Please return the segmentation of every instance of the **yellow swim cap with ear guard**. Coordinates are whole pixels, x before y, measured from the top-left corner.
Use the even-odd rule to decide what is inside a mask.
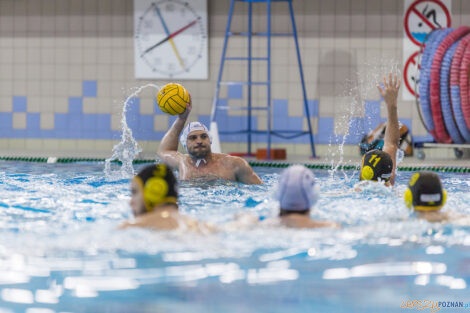
[[[440,178],[436,173],[430,172],[419,172],[412,175],[409,182],[408,187],[404,194],[404,200],[407,207],[419,211],[436,211],[441,209],[445,205],[447,198],[447,191],[442,186]]]
[[[145,207],[148,212],[152,211],[157,205],[165,203],[177,203],[177,199],[178,195],[177,190],[177,182],[171,170],[164,164],[159,164],[146,167],[135,176],[134,179],[142,189]]]
[[[389,181],[392,175],[393,166],[393,162],[389,154],[383,151],[375,149],[368,152],[363,156],[361,167],[360,176],[360,180],[366,180],[377,181],[381,180],[386,182]]]

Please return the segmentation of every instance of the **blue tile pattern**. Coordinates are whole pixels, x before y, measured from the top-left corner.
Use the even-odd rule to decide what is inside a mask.
[[[54,129],[40,129],[41,113],[27,112],[27,96],[13,96],[12,101],[12,112],[0,113],[0,133],[3,138],[46,138],[69,139],[119,139],[122,132],[111,130],[111,114],[95,114],[83,113],[83,98],[88,97],[97,97],[97,81],[83,81],[82,97],[68,97],[68,113],[54,113]],[[333,117],[319,117],[319,100],[313,99],[307,102],[310,116],[317,119],[317,128],[314,124],[315,142],[320,144],[337,143],[344,141],[348,144],[357,144],[364,134],[375,128],[379,123],[385,121],[380,116],[380,101],[365,101],[364,117],[351,117],[348,122],[348,135],[334,133],[335,121]],[[289,116],[288,99],[273,99],[273,115],[272,124],[274,132],[291,131],[284,134],[287,138],[272,137],[273,143],[309,143],[309,138],[307,134],[293,138],[288,137],[295,133],[301,132],[306,121],[305,106],[302,110],[304,116]],[[140,98],[132,98],[129,102],[126,115],[128,126],[132,129],[134,137],[138,140],[160,140],[166,132],[154,130],[154,115],[167,115],[169,127],[176,120],[177,116],[169,116],[159,110],[154,99],[153,114],[140,114]],[[227,110],[218,110],[216,119],[220,133],[220,139],[224,142],[245,142],[247,138],[246,132],[248,120],[246,116],[230,115]],[[234,85],[229,87],[227,99],[219,99],[219,106],[227,106],[230,99],[243,99],[243,85]],[[258,116],[253,116],[251,122],[252,129],[261,132],[252,135],[252,142],[266,142],[266,134],[259,129]],[[26,129],[13,129],[13,113],[26,113]],[[210,115],[199,115],[196,119],[210,127]],[[432,136],[415,136],[414,141],[432,141]],[[400,119],[408,128],[412,131],[412,119]]]
[[[13,104],[13,112],[26,112],[27,108],[27,101],[26,97],[22,96],[13,96],[13,100],[12,98]]]
[[[89,97],[96,98],[97,96],[97,82],[96,80],[94,81],[83,81],[82,86],[82,93],[83,97]]]
[[[309,108],[309,113],[311,117],[318,117],[319,113],[319,104],[318,100],[307,100],[308,110]],[[304,106],[303,109],[303,116],[307,116],[306,111]]]
[[[243,85],[241,84],[236,84],[232,85],[229,85],[228,88],[228,98],[231,99],[243,99]]]

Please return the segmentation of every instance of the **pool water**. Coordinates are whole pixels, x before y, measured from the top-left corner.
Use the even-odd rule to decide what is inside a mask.
[[[470,308],[449,308],[444,305],[467,304],[470,300],[470,227],[465,225],[433,224],[417,219],[404,205],[402,196],[411,173],[399,172],[396,189],[391,190],[377,184],[367,186],[360,192],[351,192],[358,180],[355,172],[336,173],[332,178],[328,171],[314,171],[321,184],[322,197],[312,213],[313,218],[337,221],[343,225],[343,229],[325,229],[303,230],[239,224],[235,227],[225,227],[237,214],[250,213],[268,218],[277,215],[277,204],[272,195],[281,170],[269,168],[254,168],[266,184],[255,187],[222,181],[208,183],[184,182],[180,184],[180,209],[192,217],[214,223],[223,230],[215,234],[203,235],[178,231],[169,232],[140,229],[118,230],[117,226],[132,215],[129,206],[129,179],[108,180],[103,176],[103,163],[41,164],[0,161],[0,312],[50,313],[55,312],[408,312],[418,308],[406,308],[406,301],[421,300],[440,302],[440,312],[466,311]],[[469,174],[440,173],[449,195],[445,210],[470,215]]]

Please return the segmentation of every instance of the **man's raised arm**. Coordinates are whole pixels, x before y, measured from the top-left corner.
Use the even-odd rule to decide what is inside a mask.
[[[178,167],[179,162],[183,156],[182,154],[177,151],[178,147],[179,137],[185,125],[188,116],[191,111],[192,107],[191,100],[187,106],[186,111],[178,116],[178,117],[170,128],[164,136],[161,141],[157,151],[157,155],[165,162],[172,167]]]
[[[385,102],[387,107],[388,116],[385,134],[383,151],[389,154],[393,162],[393,166],[392,175],[390,179],[391,184],[393,185],[395,180],[396,162],[396,154],[398,149],[400,136],[399,130],[399,126],[397,108],[397,103],[398,93],[400,86],[400,80],[397,76],[390,73],[388,79],[385,76],[383,80],[384,85],[383,88],[379,85],[378,87],[379,91]]]

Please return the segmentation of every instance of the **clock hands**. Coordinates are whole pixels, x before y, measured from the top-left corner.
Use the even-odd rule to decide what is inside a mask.
[[[184,69],[185,67],[183,62],[171,36],[162,15],[161,14],[160,9],[155,4],[155,9],[158,16],[161,22],[167,36],[168,40],[169,41],[178,60],[182,68]]]
[[[149,52],[160,45],[167,41],[171,40],[172,41],[171,39],[182,32],[195,24],[196,24],[197,20],[196,20],[192,22],[169,35],[154,45],[148,48],[143,52],[141,56],[142,56]]]
[[[154,45],[146,49],[141,55],[142,56],[159,46],[167,41],[169,41],[181,66],[184,70],[185,68],[182,58],[181,58],[179,53],[174,42],[173,37],[177,36],[179,34],[195,24],[196,24],[197,20],[194,21],[190,23],[176,31],[170,34],[165,22],[158,7],[156,6],[155,5],[155,9],[158,16],[161,22],[167,36],[163,39]]]

